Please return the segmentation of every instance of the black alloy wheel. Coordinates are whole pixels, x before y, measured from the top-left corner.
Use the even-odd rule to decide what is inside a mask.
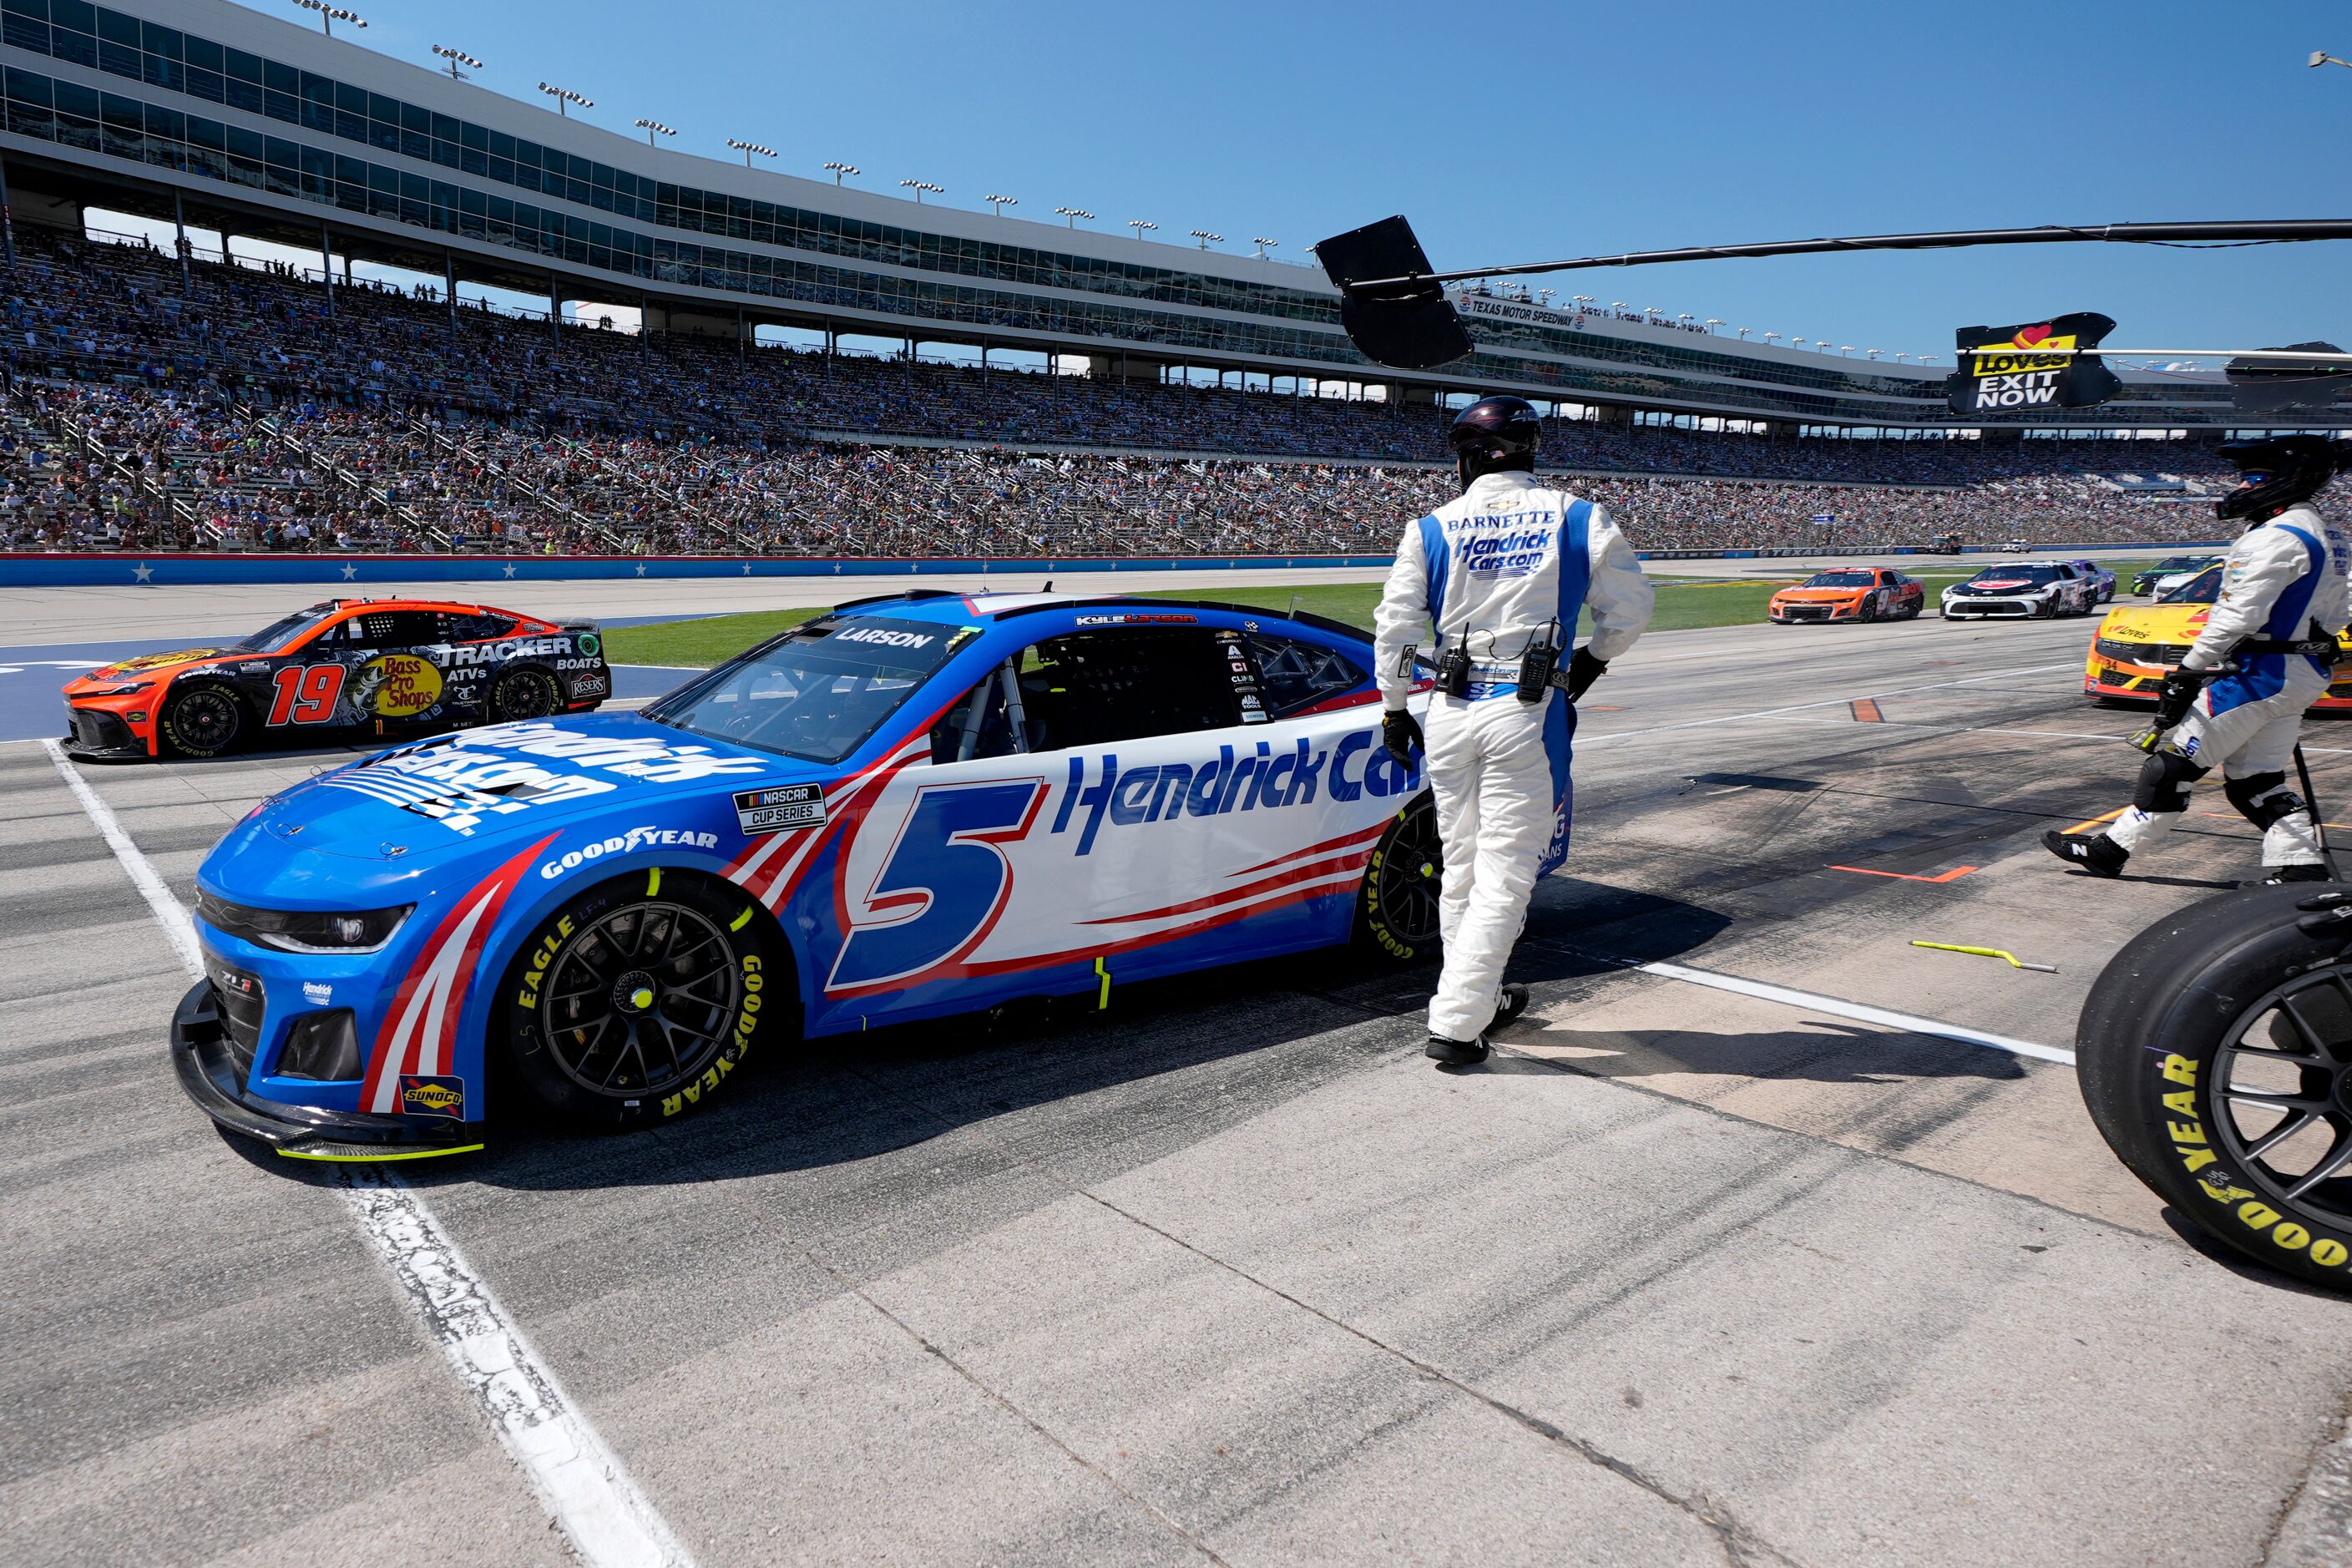
[[[503,672],[492,682],[487,700],[491,721],[500,722],[541,719],[553,713],[562,702],[561,692],[553,675],[531,666]]]
[[[2251,889],[2170,914],[2122,950],[2086,998],[2077,1036],[2081,1089],[2095,1123],[2125,1164],[2174,1207],[2236,1252],[2341,1293],[2352,1294],[2352,965],[2344,961],[2352,924],[2333,910],[2352,906],[2352,891],[2309,885]]]
[[[1442,885],[1443,856],[1433,797],[1425,793],[1400,812],[1379,840],[1369,862],[1359,905],[1358,939],[1360,944],[1383,957],[1402,963],[1435,954],[1439,944],[1439,898]]]
[[[182,756],[201,758],[219,755],[236,745],[244,726],[243,704],[233,690],[220,684],[195,684],[175,690],[163,707],[159,721],[161,733],[169,749]]]
[[[629,1125],[672,1117],[714,1093],[735,1072],[765,1013],[789,994],[762,916],[739,889],[689,872],[647,870],[612,879],[573,900],[541,924],[509,970],[503,999],[511,1058],[524,1085],[540,1102],[573,1121]]]

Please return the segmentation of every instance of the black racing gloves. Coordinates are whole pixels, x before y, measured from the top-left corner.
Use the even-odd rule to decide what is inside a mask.
[[[1422,729],[1410,712],[1403,710],[1388,710],[1383,713],[1381,733],[1383,748],[1400,763],[1410,767],[1412,750],[1424,747]]]
[[[1572,656],[1567,674],[1566,690],[1570,702],[1578,701],[1586,691],[1609,668],[1607,664],[1591,655],[1586,647],[1579,647]]]
[[[2184,668],[2176,668],[2166,677],[2159,689],[2155,722],[2158,731],[2168,730],[2180,722],[2187,715],[2203,684],[2200,676]]]

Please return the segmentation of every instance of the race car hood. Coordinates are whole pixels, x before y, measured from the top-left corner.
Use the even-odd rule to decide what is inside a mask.
[[[2132,607],[2111,611],[2100,626],[2098,637],[2122,642],[2158,644],[2189,643],[2203,630],[2212,606],[2182,605]]]
[[[206,647],[146,654],[96,668],[68,682],[64,689],[70,693],[88,685],[116,684],[129,679],[159,673],[236,657],[236,650],[219,647]]]
[[[1871,591],[1865,587],[1855,586],[1852,587],[1794,587],[1781,590],[1773,596],[1777,600],[1804,602],[1839,601],[1855,598]]]
[[[2054,584],[2037,584],[2022,577],[1965,582],[1950,585],[1944,591],[1948,595],[1965,596],[1993,595],[2007,597],[2047,592],[2055,587]]]
[[[299,908],[310,883],[332,883],[334,898],[347,907],[361,885],[381,882],[388,891],[429,887],[436,866],[516,840],[540,837],[583,816],[612,814],[640,821],[641,808],[679,795],[827,777],[835,769],[698,737],[625,712],[505,724],[439,736],[321,773],[263,802],[222,841],[204,866],[203,879],[234,900]]]

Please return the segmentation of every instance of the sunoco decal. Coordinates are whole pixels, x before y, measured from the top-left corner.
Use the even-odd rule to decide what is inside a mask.
[[[821,784],[803,784],[734,793],[732,797],[740,831],[749,836],[821,826],[826,821],[826,807]]]
[[[466,1093],[464,1078],[452,1076],[402,1075],[398,1079],[399,1110],[406,1116],[439,1118],[460,1121],[466,1121]]]

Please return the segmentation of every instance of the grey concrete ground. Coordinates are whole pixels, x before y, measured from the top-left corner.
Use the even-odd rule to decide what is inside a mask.
[[[1297,961],[1122,993],[1102,1019],[894,1031],[781,1057],[708,1115],[634,1138],[525,1136],[413,1178],[671,1526],[701,1563],[2252,1563],[2349,1561],[2341,1447],[2352,1361],[2346,1305],[2210,1255],[2105,1153],[2063,1068],[1624,970],[1660,958],[2063,1046],[2097,968],[2140,925],[2254,870],[2252,834],[2233,818],[2198,816],[2147,876],[2101,884],[2049,862],[2037,835],[2123,803],[2135,716],[2087,708],[2078,691],[2087,626],[1926,623],[1679,633],[1646,641],[1592,692],[1579,740],[1577,848],[1539,893],[1518,962],[1538,1001],[1486,1071],[1437,1073],[1418,1055],[1428,973]],[[563,1550],[331,1191],[215,1135],[171,1083],[159,1040],[182,979],[139,898],[37,746],[0,748],[0,1561],[553,1561]],[[88,771],[182,898],[206,847],[252,801],[323,758]],[[2350,725],[2315,736],[2322,795],[2352,790]],[[1908,947],[1912,937],[2011,948],[2059,974]]]

